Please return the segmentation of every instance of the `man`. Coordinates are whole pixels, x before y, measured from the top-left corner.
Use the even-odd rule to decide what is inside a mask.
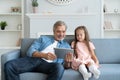
[[[6,80],[21,80],[19,79],[19,75],[20,73],[31,72],[37,72],[44,73],[48,75],[47,80],[61,80],[64,70],[64,68],[62,64],[60,63],[63,63],[63,59],[57,59],[56,55],[54,53],[54,49],[55,47],[66,48],[70,48],[70,45],[66,42],[64,40],[66,33],[67,26],[66,25],[63,21],[58,21],[54,24],[53,29],[54,36],[50,37],[46,36],[42,36],[38,39],[34,41],[34,42],[30,47],[27,53],[27,57],[21,58],[7,62],[5,65],[5,74]]]

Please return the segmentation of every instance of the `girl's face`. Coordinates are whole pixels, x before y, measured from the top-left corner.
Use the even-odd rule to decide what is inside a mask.
[[[80,42],[85,40],[85,34],[84,30],[80,29],[76,30],[76,37],[79,42],[80,40]]]

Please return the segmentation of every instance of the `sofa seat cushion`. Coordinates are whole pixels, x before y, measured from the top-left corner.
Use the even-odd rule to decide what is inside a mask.
[[[33,72],[26,72],[28,73],[24,73],[20,74],[20,80],[46,80],[47,75],[45,74]],[[81,75],[79,72],[71,69],[66,69],[63,76],[62,80],[80,80],[82,76]]]
[[[20,80],[46,80],[47,75],[42,73],[30,72],[26,72],[28,73],[24,73],[20,74]]]
[[[120,64],[101,64],[101,67],[99,69],[101,72],[100,78],[97,80],[120,80]],[[20,74],[20,76],[21,80],[46,80],[47,75],[45,74],[40,73],[26,72],[28,73],[24,73]],[[82,77],[82,75],[77,71],[70,69],[66,69],[63,76],[62,80],[83,80]],[[89,79],[91,80],[96,80],[93,78],[93,77]]]
[[[66,69],[63,76],[62,80],[81,80],[82,76],[80,73],[80,72],[70,69]]]
[[[120,64],[101,64],[101,67],[99,69],[101,72],[100,78],[97,80],[120,80]],[[92,80],[94,79],[89,79]]]

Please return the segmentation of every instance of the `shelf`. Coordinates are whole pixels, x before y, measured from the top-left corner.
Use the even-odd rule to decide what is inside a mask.
[[[90,12],[86,13],[64,13],[60,14],[58,13],[54,13],[50,12],[52,13],[48,12],[50,13],[34,13],[36,14],[32,13],[28,13],[25,15],[32,15],[30,16],[35,15],[96,15],[98,13],[88,13]]]
[[[106,27],[109,26],[107,27],[111,27],[113,28],[105,29],[104,30],[104,37],[107,38],[107,37],[114,38],[120,38],[120,22],[119,24],[120,18],[120,10],[119,12],[120,8],[120,0],[104,0],[104,4],[103,8],[104,8],[106,12],[103,13],[104,15],[103,14],[104,18],[103,22],[106,22]],[[104,24],[103,25],[104,27]]]
[[[104,31],[112,32],[111,31],[113,32],[114,31],[120,31],[120,29],[105,29]]]
[[[21,16],[23,14],[19,13],[0,13],[0,16]]]
[[[1,6],[0,15],[0,22],[2,21],[6,21],[8,25],[9,26],[6,26],[5,30],[1,30],[1,27],[0,30],[0,38],[2,42],[0,44],[0,49],[18,49],[21,47],[16,45],[21,42],[19,41],[21,37],[22,39],[24,35],[23,36],[24,32],[24,0],[0,0],[0,8]]]
[[[21,30],[0,30],[0,32],[19,32],[23,30]]]
[[[120,15],[120,12],[114,13],[116,12],[105,12],[104,15]]]
[[[20,47],[14,47],[9,46],[5,47],[0,47],[0,49],[20,49]]]
[[[97,15],[97,13],[73,13],[69,14],[71,13],[66,14],[68,13],[63,14],[55,13],[35,13],[37,14],[32,13],[28,13],[25,15],[30,16],[72,16],[70,15],[74,16],[78,16],[83,15],[81,16],[86,15]]]
[[[55,13],[35,13],[37,14],[32,13],[28,13],[25,15],[31,18],[44,17],[46,16],[47,17],[53,16],[51,17],[56,16],[64,16],[62,17],[67,16],[65,17],[70,16],[72,17],[73,16],[79,17],[77,16],[94,16],[98,14],[96,13],[74,13],[68,14],[70,13],[66,14],[68,13],[63,14]]]

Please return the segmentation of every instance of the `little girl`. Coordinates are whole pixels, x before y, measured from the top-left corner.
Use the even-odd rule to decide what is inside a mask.
[[[93,73],[94,77],[97,79],[99,78],[100,72],[98,69],[99,65],[99,62],[95,54],[94,50],[95,48],[92,42],[90,42],[88,32],[85,26],[80,26],[76,28],[75,31],[75,42],[74,40],[71,44],[71,47],[74,48],[75,52],[74,58],[72,62],[72,69],[77,70],[79,70],[83,76],[84,80],[88,80],[91,76],[92,74],[90,73]],[[88,71],[87,69],[88,67]]]

